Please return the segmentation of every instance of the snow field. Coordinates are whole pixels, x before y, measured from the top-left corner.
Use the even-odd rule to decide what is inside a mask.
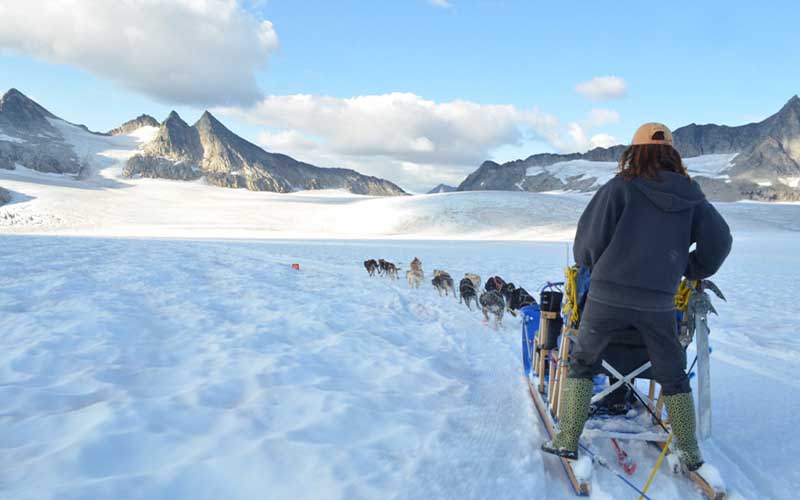
[[[495,454],[497,439],[530,439],[538,433],[530,414],[516,352],[507,346],[499,333],[485,327],[454,300],[433,300],[433,290],[409,292],[404,284],[368,279],[354,258],[363,248],[311,246],[80,239],[3,237],[5,248],[14,248],[15,267],[4,271],[0,304],[4,320],[0,389],[11,403],[2,411],[0,493],[11,498],[262,498],[336,498],[415,497],[419,494],[456,491],[478,498],[489,489],[503,495],[508,486],[502,479],[523,487],[518,496],[540,485],[542,478],[526,473],[539,459],[526,445]],[[296,259],[302,264],[299,274],[288,267]]]
[[[481,316],[450,298],[440,298],[427,284],[420,290],[409,290],[405,282],[368,277],[360,262],[369,257],[387,257],[405,267],[415,255],[421,258],[429,276],[433,267],[448,269],[455,279],[472,270],[485,278],[496,273],[535,292],[544,280],[560,278],[565,249],[563,244],[464,242],[275,242],[102,239],[6,236],[1,241],[12,263],[0,276],[0,305],[4,334],[0,339],[0,391],[8,403],[0,413],[0,496],[17,499],[140,498],[464,498],[572,498],[557,464],[537,451],[543,435],[521,371],[519,321],[507,315],[499,332],[481,324]],[[731,303],[718,305],[722,318],[712,320],[714,415],[714,439],[704,445],[708,459],[719,468],[735,498],[789,498],[800,484],[795,459],[800,453],[800,439],[791,431],[795,407],[778,401],[796,401],[800,388],[789,375],[798,351],[787,294],[769,295],[777,310],[768,333],[741,327],[760,316],[742,305],[749,299],[747,277],[759,259],[769,281],[779,274],[765,263],[791,259],[800,244],[792,237],[791,245],[743,242],[718,281]],[[652,498],[701,498],[688,483],[673,480],[664,468],[651,488]],[[632,498],[630,489],[601,469],[594,472],[594,498]],[[657,453],[630,442],[624,446],[641,463],[635,480],[642,485]],[[609,443],[595,442],[604,455],[613,457]],[[789,270],[788,283],[797,278],[797,270]]]

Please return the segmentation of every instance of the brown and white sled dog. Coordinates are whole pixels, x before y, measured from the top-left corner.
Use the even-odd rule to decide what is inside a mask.
[[[496,328],[502,325],[502,320],[505,309],[505,301],[500,292],[493,290],[482,293],[479,300],[485,320],[488,324],[490,312],[494,317],[494,326]]]
[[[416,270],[412,269],[406,272],[406,277],[409,285],[413,288],[419,288],[421,283],[424,279],[424,273],[420,270]]]
[[[416,257],[410,262],[410,270],[406,272],[406,276],[409,286],[414,288],[418,288],[424,279],[424,272],[422,268],[422,262]]]
[[[433,273],[434,276],[431,282],[434,287],[438,291],[440,296],[444,295],[447,296],[452,292],[454,298],[457,298],[452,277],[447,272],[440,270],[434,270]]]
[[[472,282],[474,290],[480,290],[481,285],[482,281],[480,276],[474,273],[465,273],[464,277],[468,279]]]

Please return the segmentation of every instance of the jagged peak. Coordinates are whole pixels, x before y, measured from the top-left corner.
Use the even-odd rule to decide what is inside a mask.
[[[24,94],[17,89],[15,88],[11,88],[2,96],[2,100],[5,100],[9,98],[17,97],[21,97],[27,99],[29,99]]]
[[[794,109],[800,110],[800,97],[797,96],[799,95],[795,95],[789,99],[781,109],[778,113],[781,113],[789,110]]]
[[[799,98],[796,94],[783,105],[779,111],[765,119],[762,123],[768,124],[771,127],[777,127],[781,128],[790,124],[796,123],[800,117],[800,97]]]
[[[192,127],[204,134],[213,135],[221,138],[222,137],[240,139],[242,139],[231,131],[207,110],[206,110],[197,122]]]
[[[205,110],[198,121],[195,124],[196,127],[199,124],[208,124],[214,126],[224,126],[217,118],[212,115],[210,111]]]
[[[153,122],[157,124],[158,122],[154,117],[148,114],[143,113],[132,120],[130,121]]]
[[[156,119],[150,115],[146,114],[141,114],[135,118],[127,121],[106,133],[109,135],[114,135],[127,133],[141,127],[147,126],[156,127],[160,125]]]
[[[21,109],[23,108],[28,110],[28,112],[35,110],[40,113],[45,117],[52,118],[58,118],[45,108],[27,96],[16,88],[10,88],[0,99],[0,110],[11,107]]]
[[[167,117],[161,124],[163,126],[172,124],[176,124],[182,127],[188,127],[188,125],[180,116],[175,110],[172,110]]]

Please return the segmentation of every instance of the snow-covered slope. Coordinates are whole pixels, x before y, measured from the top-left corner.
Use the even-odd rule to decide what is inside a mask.
[[[18,203],[12,203],[0,209],[0,231],[10,233],[128,236],[263,238],[345,238],[570,240],[576,222],[591,194],[555,194],[512,192],[466,192],[391,198],[357,196],[341,191],[319,191],[284,194],[217,189],[200,181],[186,182],[151,179],[125,179],[120,177],[121,163],[133,151],[120,146],[120,142],[136,145],[136,138],[129,136],[116,136],[84,144],[83,148],[93,148],[107,166],[99,169],[96,177],[81,182],[19,168],[14,171],[0,171],[0,186],[10,190]],[[763,231],[776,227],[797,229],[800,222],[783,214],[796,211],[793,204],[720,203],[719,208],[733,219],[734,230]],[[718,162],[701,166],[707,171],[721,165],[725,158]]]

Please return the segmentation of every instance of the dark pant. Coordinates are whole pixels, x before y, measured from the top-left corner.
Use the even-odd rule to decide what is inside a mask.
[[[617,339],[630,336],[632,330],[640,334],[651,362],[654,379],[661,385],[665,395],[671,395],[691,392],[689,380],[685,372],[686,362],[686,354],[678,339],[676,316],[674,311],[655,312],[643,311],[615,307],[596,302],[590,299],[587,303],[582,315],[578,335],[572,351],[570,368],[568,376],[572,378],[590,378],[601,371],[601,356],[609,344]]]

